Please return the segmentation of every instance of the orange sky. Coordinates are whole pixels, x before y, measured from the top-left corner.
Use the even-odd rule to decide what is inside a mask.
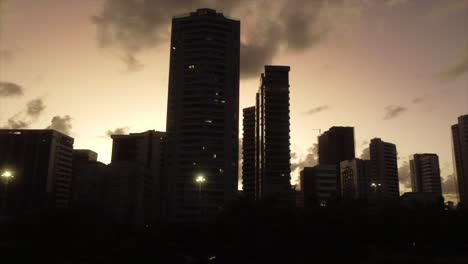
[[[444,74],[463,62],[468,63],[468,0],[452,1],[423,0],[403,1],[363,1],[355,0],[352,7],[346,6],[337,11],[329,8],[318,17],[331,29],[324,39],[300,49],[294,49],[286,42],[281,44],[269,63],[291,66],[291,151],[297,153],[296,161],[304,158],[309,148],[315,143],[318,133],[315,128],[326,130],[332,126],[355,126],[357,153],[358,157],[370,138],[377,137],[397,145],[400,167],[412,153],[430,152],[439,154],[444,179],[453,172],[451,148],[450,127],[461,114],[468,114],[468,72],[463,70],[459,75]],[[29,100],[42,97],[46,108],[36,120],[32,120],[31,128],[46,128],[54,115],[69,115],[73,118],[71,134],[75,139],[75,148],[89,148],[99,153],[99,161],[110,162],[111,142],[105,131],[127,126],[130,132],[139,132],[151,129],[165,131],[169,48],[167,41],[163,41],[138,53],[138,58],[144,67],[138,71],[129,72],[121,60],[122,54],[118,47],[99,48],[96,26],[91,20],[91,16],[99,14],[103,7],[104,0],[63,1],[59,0],[0,0],[1,9],[0,18],[0,81],[16,83],[24,89],[24,96],[0,98],[0,126],[23,109]],[[259,78],[242,78],[240,109],[253,105]],[[256,25],[245,16],[240,5],[229,14],[240,19],[244,34],[255,29]],[[387,106],[401,107],[402,111],[393,118],[384,120]],[[312,114],[307,111],[322,106],[325,110]],[[260,76],[260,70],[253,75]]]

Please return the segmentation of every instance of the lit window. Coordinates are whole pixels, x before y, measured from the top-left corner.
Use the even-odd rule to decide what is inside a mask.
[[[222,168],[220,168],[219,171],[221,173],[223,173],[224,172]]]
[[[198,164],[195,162],[192,163],[194,167],[195,166]]]
[[[174,46],[171,48],[174,50],[176,50],[176,47]]]
[[[188,68],[191,69],[195,69],[195,65],[191,64],[193,65],[189,65]]]
[[[215,154],[213,154],[213,158],[217,158],[217,155]]]
[[[205,146],[202,146],[202,149],[205,150]]]
[[[226,101],[225,100],[221,100],[221,103],[225,103]]]
[[[286,175],[283,173],[281,173],[281,176],[284,177]]]
[[[214,94],[217,96],[219,96],[219,93],[217,92]]]
[[[212,120],[205,120],[206,123],[212,123]]]

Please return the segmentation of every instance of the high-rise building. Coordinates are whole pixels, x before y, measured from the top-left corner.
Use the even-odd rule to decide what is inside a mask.
[[[396,202],[399,198],[399,184],[397,158],[397,152],[395,144],[385,142],[378,138],[371,139],[370,147],[371,173],[370,195],[379,201],[388,202]]]
[[[346,160],[351,160],[355,158],[355,148],[354,131],[354,127],[331,127],[330,129],[319,136],[319,164],[334,164],[339,165],[340,162]]]
[[[346,160],[351,160],[355,158],[355,148],[354,131],[354,127],[331,127],[330,129],[319,136],[319,145],[318,157],[319,155],[318,163],[321,165],[335,165],[337,168],[337,173],[336,178],[337,184],[337,188],[338,199],[341,195],[341,183],[340,166],[340,162]]]
[[[118,179],[124,179],[130,175],[122,173],[126,171],[128,172],[135,168],[137,172],[135,177],[140,177],[145,185],[145,195],[150,197],[145,197],[146,204],[150,203],[153,205],[145,205],[145,208],[151,208],[152,217],[155,219],[164,216],[165,208],[164,209],[166,195],[164,187],[166,180],[163,174],[166,144],[166,133],[152,130],[140,133],[131,133],[128,135],[112,135],[113,143],[111,164],[109,166],[108,171],[111,171],[114,177],[110,177],[109,180]],[[150,219],[150,214],[146,212],[147,219]],[[123,172],[118,171],[121,168]],[[136,169],[139,165],[140,169]]]
[[[453,152],[454,166],[455,168],[459,199],[462,204],[468,204],[468,143],[468,115],[465,115],[458,117],[458,123],[452,126]]]
[[[425,192],[434,193],[442,197],[441,181],[439,164],[439,160],[436,154],[426,154],[414,154],[410,162],[411,184],[412,188],[412,192]]]
[[[246,198],[251,200],[255,199],[255,112],[255,105],[254,107],[244,108],[243,111],[243,128],[242,151],[242,173],[243,193]]]
[[[173,18],[171,39],[167,123],[167,165],[165,170],[168,181],[166,186],[169,195],[168,210],[170,221],[201,221],[210,219],[231,202],[237,193],[238,175],[239,78],[240,48],[240,22],[226,17],[212,9],[199,9],[187,15]],[[197,183],[196,178],[201,179]]]
[[[364,201],[368,199],[368,195],[371,175],[370,162],[369,160],[356,159],[351,160],[347,160],[340,162],[341,188],[341,196],[344,201],[348,201],[359,200]]]
[[[6,130],[2,129],[0,132],[0,174],[4,174],[8,171],[14,176],[7,182],[1,179],[0,185],[7,184],[6,188],[0,188],[0,198],[7,211],[14,213],[43,208],[65,208],[69,206],[71,194],[73,138],[53,130]]]
[[[292,193],[290,181],[290,145],[289,90],[289,66],[265,66],[265,72],[261,74],[260,87],[256,97],[256,115],[255,119],[256,125],[255,138],[256,154],[256,199],[268,199],[272,198],[289,201],[291,198]]]
[[[337,167],[334,165],[317,165],[313,167],[305,167],[300,173],[300,182],[302,197],[302,203],[305,208],[310,208],[319,206],[323,207],[331,205],[336,202],[337,194],[336,178],[337,170],[336,172]]]

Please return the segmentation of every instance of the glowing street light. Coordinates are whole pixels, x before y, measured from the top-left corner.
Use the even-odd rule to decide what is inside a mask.
[[[4,170],[0,176],[1,178],[5,179],[5,184],[2,202],[2,208],[4,211],[6,210],[7,200],[8,186],[9,180],[13,178],[14,177],[12,172],[9,170]]]
[[[201,197],[201,189],[202,185],[206,180],[206,178],[202,175],[198,175],[195,180],[198,183],[199,187],[198,198],[200,201]]]

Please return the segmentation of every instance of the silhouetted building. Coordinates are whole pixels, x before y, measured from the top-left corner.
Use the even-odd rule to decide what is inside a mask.
[[[343,201],[348,201],[359,200],[366,201],[368,197],[369,188],[370,184],[371,172],[370,160],[355,159],[351,160],[347,160],[340,162],[341,186],[341,193]]]
[[[171,221],[193,221],[206,220],[214,216],[234,199],[237,192],[238,176],[238,139],[240,36],[240,21],[229,19],[211,9],[200,9],[185,16],[174,17],[172,21],[167,118],[167,133],[168,137],[167,150],[167,188],[169,196],[168,211]],[[199,192],[199,184],[194,180],[199,176],[203,176],[205,181]]]
[[[434,193],[440,196],[442,196],[439,162],[438,156],[435,154],[426,154],[414,154],[410,162],[411,184],[413,192],[423,192]]]
[[[319,136],[319,164],[338,164],[342,161],[347,160],[351,160],[355,158],[355,148],[354,131],[354,127],[331,127],[330,129]]]
[[[287,201],[292,200],[292,193],[290,181],[290,145],[289,90],[289,66],[265,66],[265,73],[261,73],[260,87],[256,97],[256,115],[255,119],[256,125],[255,145],[256,149],[255,153],[256,157],[256,199],[268,199],[272,198]]]
[[[243,126],[242,159],[242,172],[243,194],[246,198],[251,200],[255,199],[255,123],[255,105],[254,107],[244,108],[243,111]]]
[[[440,194],[428,192],[407,192],[402,195],[400,203],[404,208],[411,209],[442,209],[444,206],[444,197]]]
[[[318,163],[321,165],[329,165],[334,164],[337,168],[337,172],[336,179],[337,183],[338,199],[341,195],[341,183],[340,166],[340,162],[346,160],[351,160],[355,158],[355,148],[354,131],[354,127],[331,127],[330,129],[319,136],[319,149],[318,153],[319,157]]]
[[[73,150],[73,161],[97,161],[98,154],[95,152],[91,150],[87,149],[77,149]]]
[[[133,228],[141,228],[153,224],[155,220],[155,206],[153,184],[152,171],[149,169],[134,162],[119,161],[108,165],[106,169],[106,174],[105,195],[104,199],[105,211],[118,223]]]
[[[305,208],[310,208],[319,206],[323,207],[335,204],[337,197],[336,175],[337,173],[335,165],[317,165],[313,167],[305,167],[300,173],[300,180],[301,190],[303,197],[303,204]]]
[[[458,124],[456,124],[451,127],[452,131],[453,147],[453,156],[459,197],[461,203],[467,206],[468,202],[468,141],[468,115],[465,115],[458,117]]]
[[[138,166],[142,168],[137,169],[140,173],[135,175],[145,178],[145,192],[150,193],[153,197],[153,203],[151,211],[153,215],[153,219],[158,219],[165,211],[163,207],[165,203],[164,200],[167,195],[163,187],[165,184],[163,174],[166,144],[166,133],[152,130],[140,133],[131,133],[128,135],[112,135],[113,143],[111,165],[116,165],[109,168],[112,172],[117,172],[116,167],[121,167],[129,173],[130,168],[136,169]],[[128,177],[128,173],[119,173],[116,179]],[[148,172],[151,176],[151,179],[146,179]],[[151,208],[149,205],[144,208]],[[149,213],[145,214],[149,217]]]
[[[14,177],[9,180],[7,188],[0,188],[0,198],[4,204],[3,200],[6,196],[6,206],[8,211],[12,213],[44,208],[65,208],[69,206],[71,191],[73,138],[53,130],[8,130],[0,129],[0,174],[10,170]],[[2,178],[2,185],[7,184]]]
[[[72,192],[71,207],[82,207],[99,209],[101,210],[105,208],[104,200],[105,196],[106,180],[106,164],[97,161],[97,153],[90,150],[74,150],[73,153]]]
[[[370,195],[379,201],[388,202],[396,202],[399,198],[399,180],[398,176],[397,153],[395,144],[385,142],[378,138],[371,139],[370,147],[371,169],[371,176]]]

